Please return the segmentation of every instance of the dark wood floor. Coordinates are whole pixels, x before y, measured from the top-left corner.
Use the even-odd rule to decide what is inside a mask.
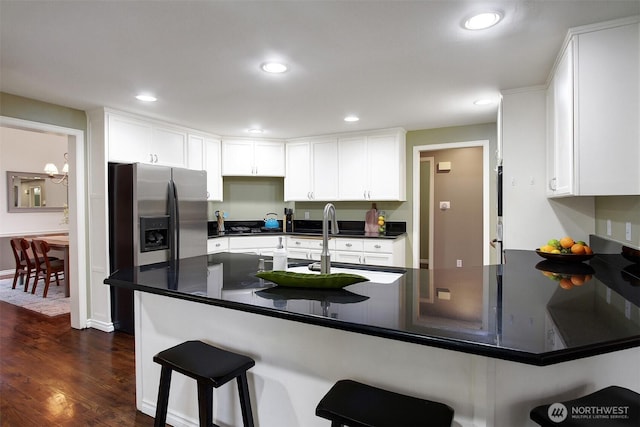
[[[120,333],[105,333],[94,329],[76,330],[71,328],[69,314],[51,318],[0,301],[0,426],[153,426],[153,419],[137,411],[135,405],[134,341],[132,336]]]

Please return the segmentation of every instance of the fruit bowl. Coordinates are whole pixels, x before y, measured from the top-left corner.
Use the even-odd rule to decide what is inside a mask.
[[[581,262],[586,261],[592,258],[596,254],[579,254],[581,255],[573,254],[559,254],[547,252],[540,251],[540,249],[536,249],[536,253],[540,256],[546,259],[554,262],[563,263],[577,263]]]

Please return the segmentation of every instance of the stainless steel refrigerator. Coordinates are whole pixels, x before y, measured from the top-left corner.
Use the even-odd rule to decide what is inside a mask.
[[[121,268],[145,265],[176,260],[206,254],[207,236],[207,203],[206,172],[138,163],[130,164],[109,163],[108,171],[109,229],[109,242],[110,268],[111,272]],[[115,329],[133,334],[133,291],[116,288],[111,288],[111,313]]]

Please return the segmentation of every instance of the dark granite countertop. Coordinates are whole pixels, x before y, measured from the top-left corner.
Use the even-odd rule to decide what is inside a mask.
[[[542,260],[534,251],[507,251],[505,265],[436,270],[408,269],[393,283],[360,283],[335,291],[281,288],[256,277],[259,256],[226,253],[183,259],[177,264],[156,264],[117,271],[104,281],[110,285],[300,322],[495,358],[542,366],[640,346],[640,287],[625,279],[619,267],[597,257],[588,262],[557,267]],[[564,275],[564,280],[552,275],[554,269]],[[550,336],[557,338],[550,343]],[[289,260],[291,266],[297,261]]]

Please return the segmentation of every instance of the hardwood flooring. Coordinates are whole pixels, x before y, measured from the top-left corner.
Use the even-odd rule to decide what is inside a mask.
[[[135,366],[133,337],[119,332],[107,333],[93,329],[77,330],[71,328],[69,315],[49,317],[0,301],[0,426],[30,427],[34,426],[153,426],[153,418],[138,412],[135,406]]]

